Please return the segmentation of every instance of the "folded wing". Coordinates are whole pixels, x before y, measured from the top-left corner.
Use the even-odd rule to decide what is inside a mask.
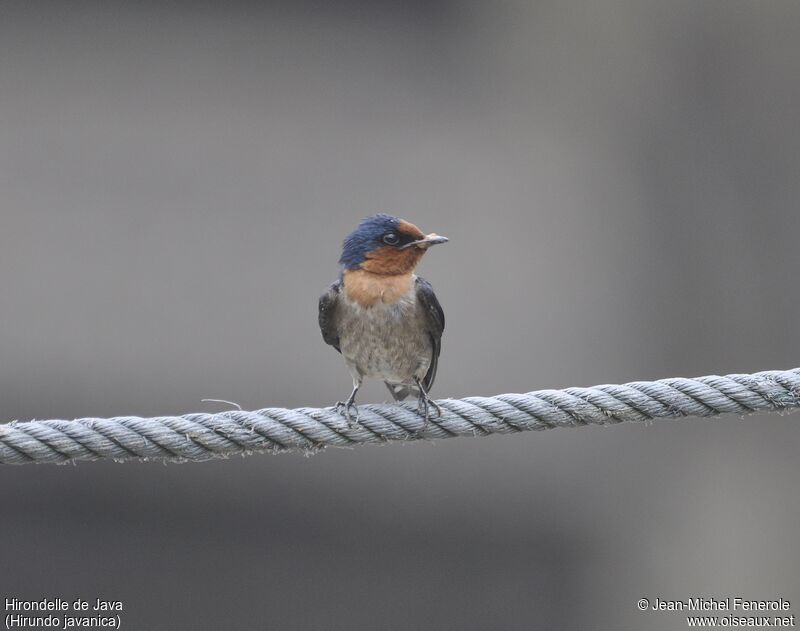
[[[319,299],[318,314],[319,324],[324,341],[341,353],[339,341],[339,335],[336,320],[336,312],[342,285],[341,281],[335,281],[329,288]]]
[[[418,302],[423,311],[425,325],[431,341],[432,349],[431,363],[422,383],[426,391],[430,391],[435,379],[441,347],[441,339],[445,324],[445,318],[443,310],[437,299],[430,283],[419,276],[416,281],[416,293]]]

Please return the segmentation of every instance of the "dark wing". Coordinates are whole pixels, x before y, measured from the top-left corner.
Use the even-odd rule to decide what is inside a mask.
[[[429,282],[419,276],[416,281],[416,292],[417,300],[422,309],[425,323],[432,345],[432,356],[429,368],[422,382],[426,391],[430,391],[435,379],[441,347],[441,339],[445,324],[445,317],[442,309]]]
[[[340,279],[332,284],[326,292],[320,297],[319,301],[318,312],[319,324],[324,341],[340,352],[339,338],[338,329],[336,321],[336,312],[342,284]]]

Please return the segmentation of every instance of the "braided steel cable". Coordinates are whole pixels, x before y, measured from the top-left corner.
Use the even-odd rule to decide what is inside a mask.
[[[110,458],[116,461],[162,459],[174,461],[199,461],[239,454],[295,452],[314,453],[326,447],[350,447],[358,444],[513,433],[533,430],[696,416],[709,417],[727,413],[743,415],[759,412],[782,412],[800,407],[800,368],[790,370],[702,377],[692,379],[682,378],[558,390],[541,390],[528,393],[440,400],[441,417],[434,414],[427,425],[414,404],[368,404],[359,406],[360,422],[352,427],[334,408],[268,408],[255,411],[232,411],[147,418],[136,417],[92,418],[19,422],[0,425],[0,464],[57,463]]]

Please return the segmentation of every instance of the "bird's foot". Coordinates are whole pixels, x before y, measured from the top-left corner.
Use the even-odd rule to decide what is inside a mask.
[[[339,401],[335,404],[334,409],[348,420],[348,425],[351,429],[359,425],[359,411],[357,406],[353,400],[349,400],[345,401]],[[351,413],[351,409],[354,410],[355,415],[354,419]]]
[[[424,422],[422,427],[417,434],[422,434],[427,430],[430,419],[430,411],[432,407],[436,411],[436,418],[440,418],[442,414],[442,410],[440,406],[423,391],[421,391],[418,401],[418,410],[420,414],[424,416]]]

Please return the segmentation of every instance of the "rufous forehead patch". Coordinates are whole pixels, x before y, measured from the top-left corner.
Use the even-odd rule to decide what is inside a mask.
[[[425,235],[416,225],[400,218],[399,222],[398,231],[399,233],[411,236],[415,239],[422,239]]]

